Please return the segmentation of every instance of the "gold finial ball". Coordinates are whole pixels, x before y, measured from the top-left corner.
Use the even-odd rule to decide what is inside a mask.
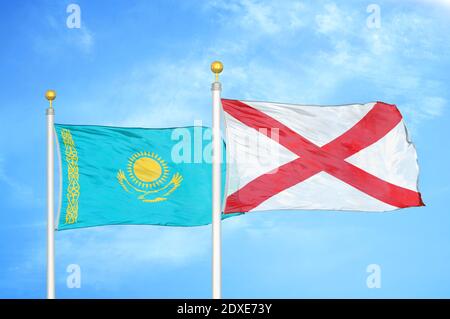
[[[211,71],[216,74],[218,74],[222,72],[223,70],[223,64],[219,61],[214,61],[213,63],[212,61],[211,67]]]
[[[45,94],[46,99],[50,101],[51,101],[55,100],[56,96],[56,91],[52,90],[47,90]]]

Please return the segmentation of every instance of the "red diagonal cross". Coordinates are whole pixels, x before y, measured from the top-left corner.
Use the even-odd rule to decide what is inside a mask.
[[[420,193],[398,186],[383,180],[344,160],[347,158],[378,141],[388,133],[401,121],[402,117],[397,108],[393,105],[377,102],[374,106],[362,119],[346,132],[322,147],[316,145],[268,115],[240,101],[222,99],[223,110],[246,125],[271,138],[270,129],[278,129],[279,133],[277,142],[285,147],[300,157],[279,167],[275,170],[262,175],[253,180],[228,197],[226,202],[225,213],[247,212],[253,209],[272,196],[305,180],[318,173],[323,171],[367,194],[390,205],[400,208],[424,205]]]

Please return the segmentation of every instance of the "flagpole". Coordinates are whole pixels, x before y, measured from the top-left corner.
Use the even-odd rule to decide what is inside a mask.
[[[56,92],[53,90],[48,90],[45,94],[46,99],[49,101],[49,106],[46,111],[47,125],[47,209],[47,264],[47,299],[55,299],[55,281],[54,258],[54,183],[54,115],[55,113],[52,104],[56,97]]]
[[[223,63],[216,61],[211,64],[211,70],[215,75],[215,82],[212,83],[213,117],[212,125],[213,127],[212,137],[213,141],[213,155],[212,159],[213,163],[212,180],[212,263],[212,295],[213,299],[221,299],[221,154],[222,146],[220,129],[221,99],[221,84],[219,81],[219,75],[223,69]]]

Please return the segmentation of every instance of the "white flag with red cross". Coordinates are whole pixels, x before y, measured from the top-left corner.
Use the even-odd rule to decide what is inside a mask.
[[[254,102],[222,99],[226,131],[227,149],[227,174],[224,213],[261,211],[268,210],[316,210],[385,211],[424,205],[418,190],[418,167],[416,150],[410,140],[401,114],[396,106],[380,102],[337,106],[311,106],[261,102]]]

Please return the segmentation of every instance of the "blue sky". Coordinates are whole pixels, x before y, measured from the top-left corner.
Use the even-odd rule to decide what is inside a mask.
[[[223,224],[223,296],[228,298],[265,297],[283,298],[350,297],[374,298],[385,297],[450,297],[450,213],[445,203],[450,194],[448,160],[450,154],[448,141],[450,60],[450,1],[258,1],[254,0],[208,1],[76,1],[81,9],[81,29],[66,28],[68,1],[2,1],[0,5],[0,89],[2,93],[0,139],[0,297],[45,298],[46,219],[45,198],[45,89],[54,88],[57,92],[56,121],[60,123],[156,127],[191,125],[195,119],[210,125],[210,84],[213,78],[208,65],[218,58],[225,64],[222,80],[224,97],[306,104],[341,104],[379,100],[397,104],[403,114],[417,148],[421,167],[420,186],[427,207],[382,214],[325,212],[272,212],[251,214],[228,220]],[[56,233],[56,289],[58,297],[119,298],[208,298],[211,294],[210,283],[211,236],[209,227],[179,228],[147,226],[111,226]],[[66,266],[77,263],[81,268],[81,289],[69,289],[66,285]],[[366,266],[377,263],[381,268],[381,289],[368,289]],[[366,10],[371,3],[381,8],[381,28],[368,28],[366,21],[370,14]]]

